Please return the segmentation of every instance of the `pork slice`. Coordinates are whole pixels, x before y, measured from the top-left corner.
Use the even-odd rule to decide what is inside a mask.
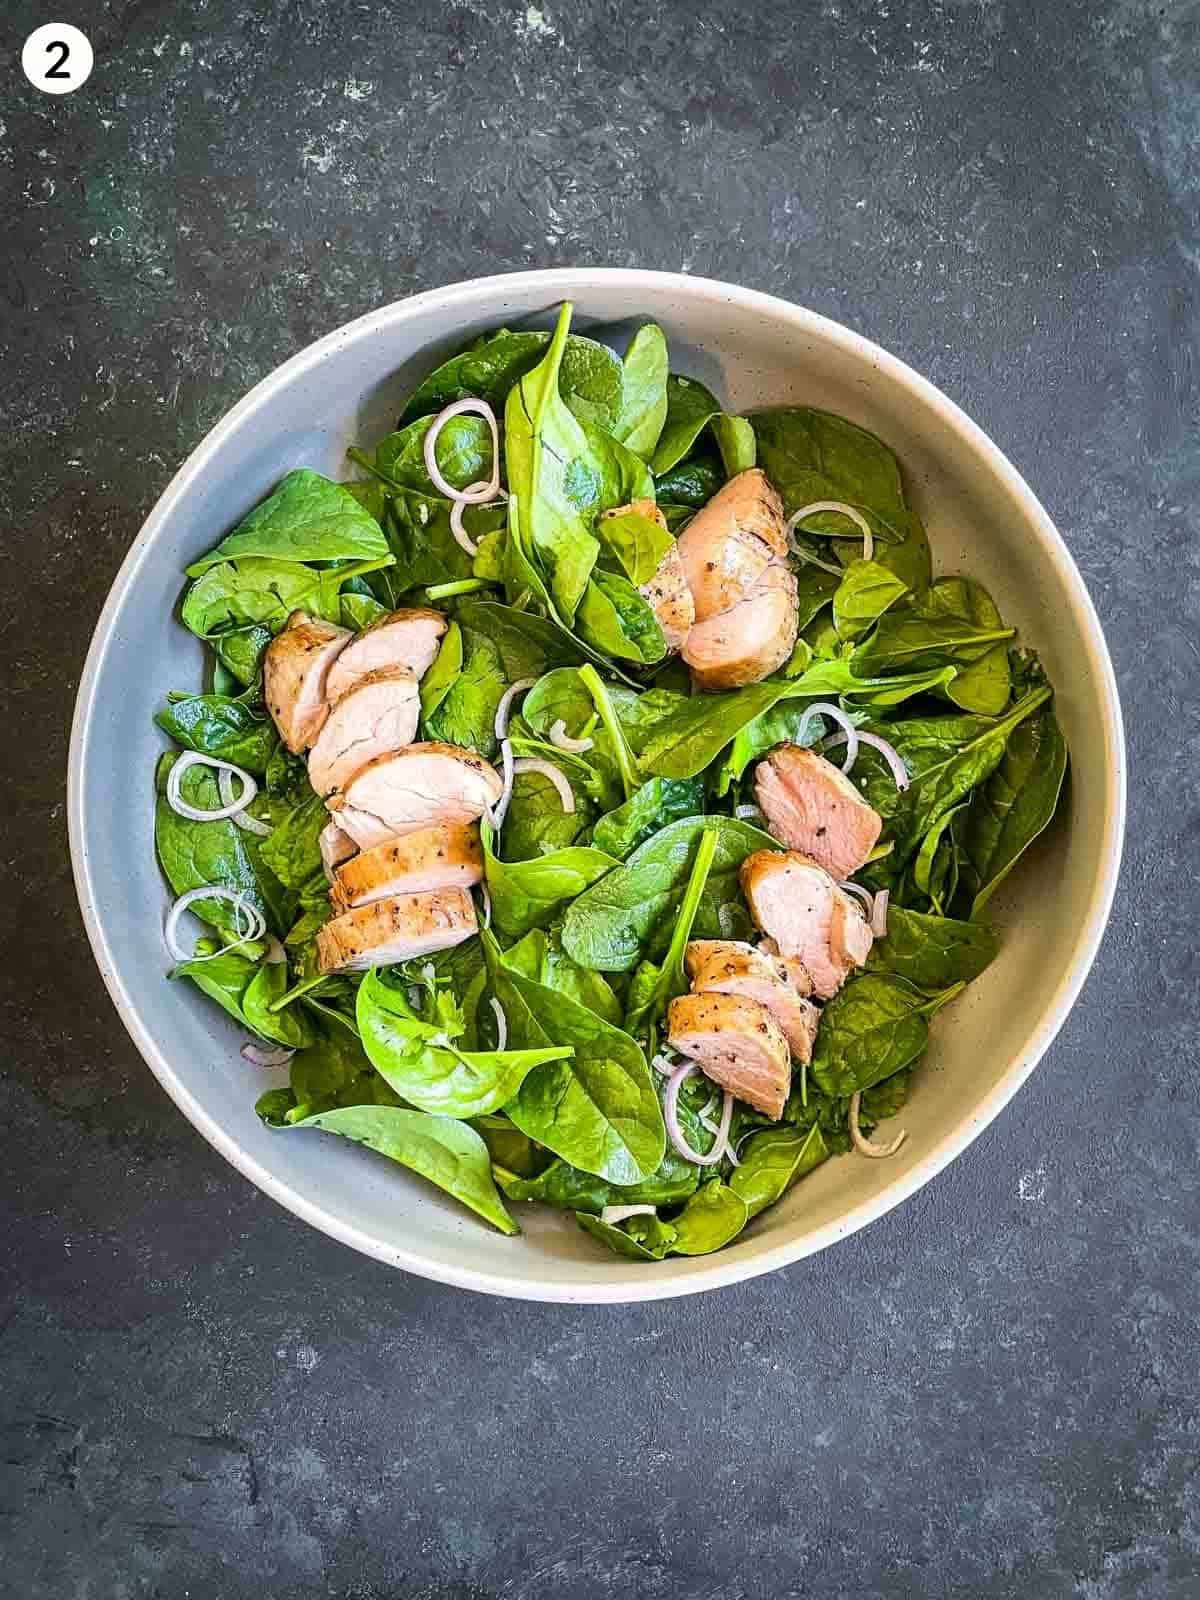
[[[781,1117],[791,1086],[791,1058],[786,1037],[770,1012],[755,1000],[726,993],[692,993],[672,1000],[668,1009],[668,1041],[675,1050],[695,1061],[708,1078],[774,1120]]]
[[[882,827],[882,817],[865,801],[858,790],[839,768],[814,751],[790,744],[781,745],[758,763],[755,774],[755,797],[773,836],[785,845],[812,858],[838,879],[848,878],[865,864],[877,844]]]
[[[362,969],[417,958],[458,945],[478,931],[475,910],[470,893],[466,889],[454,888],[431,893],[400,894],[352,908],[328,921],[317,933],[317,966],[322,973]]]
[[[330,674],[328,690],[331,699],[338,699],[360,678],[381,668],[394,667],[403,669],[419,680],[432,664],[447,626],[447,619],[441,612],[428,608],[406,608],[385,615],[357,635],[341,656]]]
[[[478,829],[474,826],[438,825],[403,835],[357,854],[334,874],[331,901],[337,912],[403,893],[432,892],[449,888],[469,888],[482,880],[484,867]]]
[[[768,1010],[783,1032],[793,1056],[809,1062],[820,1016],[819,1009],[792,988],[783,962],[749,946],[712,956],[693,975],[693,991],[737,995],[757,1002]]]
[[[335,869],[355,855],[357,847],[352,839],[333,821],[329,821],[321,831],[318,842],[322,861],[327,879],[332,883]]]
[[[695,617],[694,603],[677,544],[667,551],[654,574],[639,590],[653,611],[662,631],[669,653],[678,654],[686,645]]]
[[[753,953],[755,947],[747,942],[730,940],[713,939],[689,940],[685,949],[684,962],[687,975],[690,981],[708,963],[717,958],[730,958],[740,954]]]
[[[285,744],[293,753],[300,754],[315,740],[328,715],[328,675],[353,636],[349,631],[298,611],[289,616],[286,627],[269,643],[263,657],[264,693],[268,709]]]
[[[757,467],[734,476],[690,521],[679,537],[678,546],[699,622],[741,601],[773,558],[783,559],[788,553],[781,500],[764,473]]]
[[[729,689],[760,681],[785,663],[795,644],[798,626],[797,579],[786,563],[771,561],[743,600],[729,609],[694,625],[682,652],[696,687],[703,690]]]
[[[813,980],[807,968],[798,957],[782,955],[775,940],[763,936],[756,947],[761,951],[779,960],[786,973],[790,983],[802,997],[809,997],[814,991]]]
[[[756,924],[775,942],[782,957],[798,957],[811,976],[815,995],[826,999],[836,993],[854,967],[864,962],[872,944],[871,931],[855,900],[843,892],[825,869],[799,852],[758,851],[747,857],[740,870],[742,889]]]
[[[504,785],[493,767],[473,750],[437,742],[419,742],[369,761],[326,801],[338,824],[364,850],[401,835],[438,824],[472,824],[499,799]]]
[[[333,704],[310,753],[308,763],[309,780],[316,792],[324,796],[334,791],[372,759],[410,744],[417,731],[420,712],[419,681],[404,668],[386,667],[363,674]]]

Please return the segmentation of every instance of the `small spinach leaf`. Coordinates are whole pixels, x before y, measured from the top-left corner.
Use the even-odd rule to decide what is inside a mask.
[[[752,1136],[742,1148],[739,1165],[729,1178],[729,1186],[745,1203],[749,1219],[777,1201],[801,1178],[829,1157],[829,1151],[819,1126],[814,1123],[807,1131],[783,1126],[766,1129]]]
[[[851,979],[824,1008],[809,1071],[818,1088],[828,1096],[846,1096],[865,1089],[909,1065],[924,1051],[928,1038],[924,996],[910,984],[890,975],[867,974]]]
[[[377,521],[344,487],[309,469],[297,469],[287,474],[276,489],[208,554],[187,569],[189,576],[198,577],[218,564],[258,557],[288,562],[375,561],[388,555],[388,544]]]
[[[676,1237],[670,1245],[671,1254],[691,1256],[711,1253],[725,1246],[744,1228],[749,1215],[748,1206],[739,1193],[719,1179],[703,1182],[673,1221]]]
[[[649,459],[653,453],[666,419],[668,359],[666,339],[660,327],[651,323],[637,330],[627,349],[623,360],[621,408],[612,428],[614,438],[644,459]]]
[[[965,922],[909,910],[893,904],[888,911],[888,930],[886,938],[875,940],[868,962],[869,970],[890,972],[927,991],[938,991],[957,983],[973,980],[991,963],[999,949],[999,938],[992,928],[977,922]]]
[[[199,694],[172,699],[154,718],[158,726],[187,749],[239,765],[256,776],[264,775],[269,758],[279,742],[274,726],[265,712],[248,704],[245,699],[215,694]]]
[[[654,777],[640,785],[622,805],[600,817],[594,826],[592,838],[593,845],[611,856],[623,861],[643,842],[669,823],[702,812],[704,800],[703,782],[699,777],[679,780]]]
[[[492,906],[493,919],[500,932],[516,939],[533,929],[547,927],[567,902],[572,901],[619,863],[599,849],[584,847],[566,847],[522,861],[501,862],[493,852],[494,834],[485,822],[482,827],[486,879]]]
[[[487,1145],[476,1131],[455,1119],[392,1107],[371,1105],[350,1107],[317,1113],[291,1125],[296,1129],[319,1129],[363,1144],[432,1182],[506,1235],[517,1235],[520,1229],[507,1212],[493,1181]]]

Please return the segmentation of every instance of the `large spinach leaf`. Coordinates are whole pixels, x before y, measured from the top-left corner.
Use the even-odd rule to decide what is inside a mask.
[[[561,621],[569,625],[586,589],[599,549],[583,507],[593,507],[604,471],[582,422],[567,408],[559,392],[559,373],[566,344],[572,307],[564,304],[545,358],[510,390],[505,409],[505,453],[508,481],[521,506],[521,537],[534,564],[541,569]]]
[[[1049,824],[1057,807],[1067,767],[1067,746],[1051,707],[1047,704],[1039,712],[1016,725],[994,770],[975,794],[963,828],[964,882],[972,898],[971,916],[976,917],[1028,847]]]
[[[854,560],[846,568],[839,583],[832,575],[817,571],[821,577],[838,584],[833,599],[834,622],[841,639],[857,640],[871,628],[886,611],[908,592],[904,581],[877,561]]]
[[[651,322],[638,330],[626,350],[623,362],[620,411],[612,427],[613,437],[647,461],[653,453],[666,419],[668,360],[667,343],[661,328]]]
[[[684,817],[696,815],[702,811],[704,802],[703,782],[699,777],[679,780],[654,777],[640,785],[623,804],[601,816],[595,824],[592,839],[594,846],[611,856],[623,861],[640,845],[663,827]]]
[[[713,863],[718,842],[718,830],[715,823],[699,833],[687,880],[666,953],[660,965],[645,960],[636,970],[630,988],[625,1024],[626,1031],[639,1039],[648,1033],[653,1045],[658,1021],[670,1000],[686,992],[688,984],[684,966],[684,957]]]
[[[223,562],[241,562],[250,556],[287,562],[376,561],[388,555],[388,543],[377,521],[344,487],[309,469],[297,469],[287,474],[276,489],[208,554],[187,568],[188,576],[197,577]]]
[[[475,575],[472,557],[456,541],[450,527],[451,502],[433,494],[411,488],[398,490],[389,495],[384,527],[395,563],[388,575],[398,596],[409,589],[467,579]],[[502,502],[483,506],[467,506],[462,521],[469,536],[477,542],[505,527],[507,508]]]
[[[828,1096],[846,1096],[865,1089],[907,1066],[924,1052],[928,1038],[924,996],[908,982],[890,975],[868,974],[852,978],[824,1008],[809,1071],[818,1088]]]
[[[876,436],[833,414],[811,408],[781,407],[754,413],[750,418],[757,439],[758,461],[782,496],[787,514],[818,501],[836,500],[854,506],[870,524],[877,543],[874,559],[897,575],[914,592],[927,587],[931,576],[929,546],[919,518],[908,508],[898,462],[893,454]],[[806,531],[844,537],[853,525],[839,513],[818,513],[804,522]]]
[[[1009,702],[1011,683],[1007,644],[1000,640],[975,660],[963,666],[942,692],[955,704],[967,711],[988,715],[999,715]],[[986,589],[974,580],[960,576],[940,578],[933,583],[922,598],[921,606],[930,615],[945,614],[965,619],[981,630],[999,630],[1003,628],[1001,615]]]
[[[597,568],[593,571],[579,604],[576,621],[581,637],[606,656],[640,665],[652,665],[666,657],[666,641],[654,610],[631,581],[622,574]]]
[[[919,772],[897,799],[891,822],[897,863],[902,864],[914,853],[927,831],[948,811],[991,776],[1001,761],[1009,739],[1016,727],[1048,701],[1051,692],[1047,686],[1029,691],[1006,716],[995,721],[934,764]]]
[[[514,1124],[529,1136],[575,1166],[622,1185],[640,1182],[657,1170],[665,1149],[665,1126],[648,1065],[641,1050],[633,1039],[560,991],[531,980],[507,966],[496,943],[486,932],[482,935],[492,991],[506,1013],[511,1046],[536,1049],[560,1043],[573,1047],[573,1058],[533,1069],[506,1110]]]
[[[319,841],[321,832],[329,821],[329,815],[321,797],[310,791],[303,801],[287,812],[260,846],[262,859],[282,884],[297,891],[315,877],[324,873]]]
[[[686,1256],[700,1255],[714,1252],[727,1244],[740,1233],[749,1217],[748,1206],[739,1193],[720,1179],[713,1179],[703,1183],[672,1221],[676,1236],[669,1246],[671,1253]]]
[[[615,1026],[621,1026],[623,1009],[607,980],[598,972],[582,967],[565,953],[558,933],[533,929],[505,952],[504,959],[509,967],[543,986],[565,994]]]
[[[1000,940],[994,930],[982,923],[959,921],[890,905],[887,936],[875,941],[867,964],[870,970],[887,971],[905,979],[924,991],[939,991],[954,984],[973,980],[988,966],[998,952]]]
[[[469,348],[441,364],[421,384],[406,405],[400,419],[400,426],[468,397],[486,400],[498,412],[504,405],[514,385],[542,361],[552,338],[547,332],[500,329],[475,341]],[[563,399],[575,414],[609,428],[616,427],[621,414],[623,390],[621,364],[611,349],[583,336],[572,334],[567,339],[558,382]]]
[[[167,706],[155,716],[155,722],[171,737],[190,750],[239,765],[256,776],[264,774],[269,760],[279,741],[273,723],[257,702],[250,704],[244,698],[215,694],[171,696]]]
[[[930,614],[911,606],[892,610],[882,617],[870,637],[857,647],[852,659],[855,672],[864,677],[897,671],[909,672],[953,666],[960,669],[980,660],[999,644],[1004,648],[1016,631],[995,626],[979,627],[971,620],[946,613]]]
[[[514,1235],[521,1231],[506,1210],[493,1181],[487,1145],[476,1131],[456,1119],[386,1106],[370,1105],[323,1111],[291,1125],[295,1129],[319,1129],[363,1144],[432,1182],[505,1234]]]
[[[495,925],[504,934],[515,939],[536,928],[545,928],[567,904],[619,863],[599,849],[580,846],[567,847],[521,861],[500,861],[493,852],[493,831],[485,823],[482,829],[486,877]]]
[[[490,480],[494,467],[490,428],[482,417],[467,413],[450,418],[439,430],[434,447],[434,454],[442,477],[457,489],[464,490],[476,482]],[[439,494],[425,463],[425,441],[434,418],[423,417],[384,438],[378,445],[370,462],[371,469],[395,486],[417,490],[430,498]]]
[[[419,1017],[402,992],[371,971],[359,987],[355,1014],[363,1047],[372,1064],[398,1096],[425,1112],[463,1119],[494,1113],[511,1100],[533,1068],[571,1056],[570,1046],[549,1045],[538,1048],[472,1052],[459,1051],[452,1040],[462,1031],[461,1018],[450,1024],[444,1015],[436,1023]]]
[[[578,963],[604,971],[630,971],[642,957],[655,955],[657,929],[670,926],[681,903],[690,874],[695,846],[701,833],[708,827],[717,837],[709,879],[696,911],[695,936],[741,938],[749,930],[749,920],[739,893],[737,877],[742,861],[755,850],[780,848],[771,836],[736,819],[719,817],[691,817],[670,824],[637,848],[631,856],[578,898],[567,910],[562,930],[563,946]]]
[[[768,1128],[752,1136],[742,1148],[739,1165],[729,1178],[729,1186],[745,1203],[748,1218],[752,1218],[777,1201],[801,1178],[828,1158],[829,1151],[819,1126],[814,1123],[808,1130],[785,1126]]]
[[[255,672],[264,641],[255,626],[277,632],[283,628],[291,612],[300,609],[335,623],[341,620],[341,586],[348,580],[392,565],[391,553],[377,559],[321,569],[273,557],[247,556],[208,567],[187,590],[181,610],[181,620],[196,635],[208,639],[227,630],[237,630],[251,654]],[[228,657],[219,651],[222,660],[242,681],[247,681],[244,657]]]

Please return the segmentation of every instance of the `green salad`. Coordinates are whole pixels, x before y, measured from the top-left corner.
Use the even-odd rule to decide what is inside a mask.
[[[847,419],[794,405],[731,415],[701,381],[672,371],[663,330],[644,324],[623,351],[572,331],[568,304],[551,331],[497,329],[474,338],[418,385],[386,438],[350,450],[346,483],[298,468],[188,572],[180,618],[209,648],[208,686],[170,691],[156,721],[172,743],[157,764],[156,850],[173,899],[165,930],[175,978],[194,984],[244,1029],[248,1102],[281,1139],[331,1134],[363,1144],[439,1188],[501,1234],[515,1235],[526,1203],[565,1211],[599,1246],[642,1263],[721,1249],[829,1157],[895,1157],[905,1133],[873,1134],[903,1108],[935,1017],[997,954],[987,902],[1056,811],[1068,759],[1043,669],[970,575],[933,576],[928,539],[888,446]]]

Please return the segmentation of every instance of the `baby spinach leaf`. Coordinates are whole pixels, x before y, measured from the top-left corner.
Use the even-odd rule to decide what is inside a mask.
[[[659,1261],[666,1255],[676,1236],[675,1227],[656,1218],[641,1217],[629,1220],[653,1223],[653,1228],[643,1230],[642,1238],[636,1238],[624,1227],[603,1223],[600,1218],[577,1210],[576,1219],[580,1227],[617,1254],[639,1261]]]
[[[991,723],[986,729],[916,775],[896,801],[891,823],[898,865],[906,861],[915,852],[925,834],[948,811],[956,807],[964,797],[990,777],[1002,759],[1011,733],[1049,699],[1051,692],[1047,686],[1029,691],[1006,716]]]
[[[292,920],[294,897],[281,885],[264,861],[257,837],[235,826],[233,820],[195,821],[176,814],[165,798],[165,780],[176,757],[168,755],[161,760],[156,776],[158,791],[155,821],[155,844],[162,869],[176,897],[201,886],[219,886],[241,893],[247,903],[259,911],[273,931],[282,935]],[[194,766],[185,772],[181,785],[182,798],[197,809],[214,810],[222,805],[213,769]],[[237,937],[235,908],[229,901],[213,899],[196,901],[190,909],[200,918],[233,938]]]
[[[540,1048],[466,1053],[455,1048],[448,1029],[419,1018],[401,990],[388,985],[373,971],[368,973],[357,993],[356,1018],[363,1047],[372,1064],[398,1096],[426,1113],[464,1119],[494,1112],[511,1101],[531,1069],[571,1056],[570,1046],[548,1045]]]
[[[272,630],[258,622],[240,627],[233,628],[209,638],[209,642],[217,658],[213,684],[214,692],[223,692],[217,680],[217,673],[225,673],[229,678],[246,687],[256,684],[260,677],[262,656],[272,637]]]
[[[497,412],[503,407],[514,385],[542,361],[552,338],[547,332],[500,329],[473,343],[469,348],[442,364],[422,382],[405,407],[399,422],[402,426],[423,415],[435,413],[457,400],[471,397],[486,400]],[[606,346],[574,333],[567,340],[558,383],[563,398],[575,413],[609,428],[617,425],[622,402],[622,369],[617,357]]]
[[[642,753],[641,764],[651,774],[674,779],[690,778],[700,774],[741,729],[789,693],[787,682],[768,680],[723,694],[694,696],[680,702],[656,724]]]
[[[1014,636],[1015,630],[998,627],[979,627],[966,619],[946,614],[929,615],[910,607],[891,611],[882,617],[871,636],[855,650],[852,660],[855,672],[864,677],[896,671],[908,672],[954,666],[959,668],[978,661],[998,643],[1002,645]]]
[[[722,487],[726,477],[720,457],[711,451],[701,451],[690,456],[655,478],[656,497],[662,510],[673,504],[676,509],[690,512],[703,506]]]
[[[720,413],[711,419],[710,426],[717,442],[726,475],[731,478],[743,471],[753,468],[756,463],[756,442],[753,427],[745,418]]]
[[[477,482],[490,480],[494,466],[490,429],[483,417],[467,413],[450,418],[439,431],[434,448],[434,455],[443,478],[456,488],[462,490]],[[398,487],[414,489],[428,497],[440,495],[429,474],[424,453],[426,436],[433,422],[433,417],[423,417],[384,438],[376,448],[371,464],[372,469]]]
[[[803,632],[833,599],[843,580],[838,575],[812,565],[800,564],[796,574],[797,585],[798,629]]]
[[[841,638],[852,640],[859,638],[898,600],[908,592],[904,581],[875,561],[855,560],[848,565],[833,597],[833,612],[835,625]],[[820,576],[832,579],[832,573]]]
[[[548,620],[490,601],[471,600],[459,603],[454,614],[461,631],[463,656],[461,671],[436,708],[425,719],[426,737],[466,746],[490,758],[498,750],[494,730],[495,713],[506,687],[524,677],[541,677],[550,667],[575,663],[582,657],[566,636]]]
[[[451,502],[432,494],[408,487],[389,494],[384,527],[395,563],[390,574],[397,594],[416,588],[469,578],[475,575],[473,559],[456,541],[450,527]],[[483,506],[467,506],[462,521],[469,536],[477,542],[504,528],[508,509],[500,502]]]
[[[926,834],[912,865],[913,887],[929,898],[934,912],[940,915],[953,898],[956,891],[958,878],[958,851],[953,835],[947,836],[947,830],[953,827],[955,819],[964,815],[970,806],[968,800],[941,815]]]
[[[1067,746],[1052,710],[1048,704],[1034,716],[1029,717],[1014,728],[998,764],[975,795],[963,829],[963,842],[966,859],[964,878],[972,900],[970,916],[976,917],[1031,843],[1047,827],[1057,809],[1068,762]]]
[[[674,924],[668,949],[660,965],[645,961],[638,967],[631,985],[625,1023],[626,1031],[640,1039],[648,1029],[652,1038],[658,1021],[670,1000],[686,992],[688,984],[684,968],[684,957],[715,856],[719,836],[715,822],[698,835],[686,886]]]
[[[453,687],[462,672],[464,654],[461,628],[457,621],[451,620],[440,643],[437,655],[420,683],[421,718],[424,725],[432,717]]]
[[[510,390],[505,409],[505,452],[508,481],[521,506],[521,538],[531,558],[544,574],[557,611],[564,623],[570,624],[586,588],[599,550],[583,508],[594,504],[602,471],[583,426],[567,407],[559,394],[559,376],[572,309],[569,303],[563,306],[545,358]]]
[[[600,817],[594,826],[592,840],[594,846],[619,860],[624,860],[641,844],[664,826],[683,817],[696,815],[703,810],[704,797],[703,782],[698,778],[677,780],[655,777],[640,785],[622,805]]]
[[[904,980],[888,975],[868,973],[851,979],[824,1008],[809,1071],[817,1087],[828,1096],[846,1096],[865,1089],[907,1066],[925,1051],[929,1028],[922,1010],[926,1002],[920,992]]]
[[[641,665],[653,664],[666,656],[666,642],[654,610],[638,590],[624,575],[597,568],[593,571],[579,604],[576,623],[582,638],[607,656]]]
[[[286,963],[263,961],[258,967],[242,994],[241,1003],[247,1024],[259,1035],[289,1048],[300,1049],[312,1045],[316,1037],[314,1027],[301,1009],[293,1006],[274,1011],[270,1007],[284,996],[288,988],[288,972]]]
[[[318,569],[296,562],[268,557],[248,556],[208,567],[187,591],[180,614],[185,625],[200,637],[209,638],[228,629],[249,630],[256,624],[278,633],[293,610],[300,609],[335,623],[341,616],[340,589],[348,579],[392,565],[391,553],[376,560],[352,563],[336,568]],[[236,658],[220,657],[241,678]],[[256,635],[247,634],[247,642],[257,644]]]
[[[630,971],[643,956],[654,954],[654,931],[665,924],[668,928],[681,903],[691,870],[694,848],[701,833],[710,828],[716,835],[716,847],[709,879],[697,909],[695,936],[740,938],[748,923],[737,885],[737,872],[746,856],[756,850],[780,848],[771,836],[736,819],[698,816],[671,823],[638,847],[629,858],[581,895],[567,910],[562,931],[563,947],[579,964],[603,971]]]
[[[423,1177],[464,1204],[504,1234],[515,1235],[521,1231],[506,1210],[493,1182],[488,1148],[479,1134],[460,1120],[392,1107],[375,1105],[350,1107],[318,1113],[292,1125],[296,1129],[319,1129],[365,1145]]]
[[[598,1214],[607,1205],[638,1204],[671,1205],[686,1199],[697,1187],[699,1168],[676,1157],[669,1173],[662,1169],[640,1183],[619,1187],[558,1159],[532,1180],[499,1175],[497,1180],[507,1199],[545,1204],[556,1208]]]
[[[619,571],[634,585],[643,585],[653,578],[664,558],[675,545],[674,537],[653,518],[631,512],[625,512],[618,515],[601,517],[596,523],[596,533],[601,545],[600,562],[607,570]]]
[[[363,594],[353,590],[343,590],[340,597],[340,621],[341,625],[354,631],[359,631],[366,628],[387,614],[387,608],[372,596]]]
[[[976,660],[963,666],[943,691],[950,700],[967,711],[988,715],[1000,715],[1009,701],[1011,686],[1007,644],[1000,640]],[[986,589],[972,579],[958,576],[940,578],[933,583],[921,598],[920,609],[927,615],[947,615],[966,620],[982,631],[1003,629],[1002,617]]]
[[[568,847],[522,861],[502,862],[493,854],[494,834],[485,822],[481,830],[485,856],[485,872],[495,926],[506,935],[515,939],[536,928],[544,928],[554,919],[565,903],[572,900],[619,863],[599,850],[587,847]]]
[[[874,560],[895,573],[913,591],[923,590],[930,581],[929,545],[919,518],[908,508],[898,463],[890,450],[874,435],[831,413],[804,407],[779,407],[755,413],[750,418],[757,439],[758,461],[782,496],[787,515],[817,501],[835,500],[852,505],[867,519],[878,542]],[[820,513],[805,521],[806,530],[845,537],[848,519],[836,513]]]
[[[289,888],[299,890],[316,875],[323,874],[323,865],[319,842],[320,834],[330,819],[322,798],[311,791],[304,801],[286,814],[261,844],[261,857],[279,881]]]
[[[668,354],[665,336],[657,324],[649,323],[637,331],[626,350],[623,362],[620,411],[612,427],[613,437],[644,459],[650,459],[659,438],[667,415],[667,396]]]
[[[189,978],[204,993],[214,1000],[241,1025],[249,1026],[242,1004],[242,997],[258,969],[258,963],[237,951],[228,951],[219,955],[178,963],[169,973],[169,979]]]
[[[471,1125],[485,1141],[493,1166],[493,1175],[502,1194],[507,1195],[506,1183],[533,1180],[553,1162],[552,1158],[512,1124],[501,1112],[470,1120]]]
[[[741,1149],[739,1166],[729,1178],[729,1186],[745,1203],[749,1220],[777,1201],[801,1178],[829,1157],[829,1151],[819,1126],[814,1123],[808,1130],[802,1130],[786,1126],[768,1128],[752,1136]]]
[[[749,1215],[748,1206],[739,1193],[719,1179],[703,1182],[674,1219],[675,1238],[669,1247],[672,1254],[690,1256],[712,1253],[726,1245],[743,1230]]]
[[[572,1164],[622,1186],[639,1182],[654,1172],[663,1158],[666,1129],[647,1063],[636,1041],[563,993],[526,978],[506,965],[495,942],[485,930],[482,936],[492,990],[506,1013],[511,1046],[536,1049],[555,1044],[571,1045],[574,1057],[533,1069],[506,1110],[516,1127]]]
[[[563,810],[561,797],[551,780],[540,772],[522,772],[515,777],[511,802],[503,831],[502,846],[505,862],[522,863],[570,848],[586,831],[594,811],[591,800],[585,792],[582,772],[589,770],[555,749],[555,759],[545,756],[545,748],[513,738],[514,754],[552,760],[567,777],[575,796],[575,811],[569,814]]]
[[[541,930],[532,930],[505,952],[504,961],[511,968],[545,987],[561,992],[594,1012],[605,1021],[620,1027],[624,1009],[601,973],[580,966],[567,955],[557,932],[547,933]]]
[[[697,380],[670,374],[666,383],[667,407],[665,421],[651,461],[654,476],[659,479],[688,456],[701,433],[715,417],[721,415],[721,408],[712,393]]]
[[[297,469],[287,474],[276,489],[208,554],[187,568],[188,576],[197,577],[223,562],[240,562],[249,557],[267,558],[285,562],[376,561],[388,555],[388,544],[377,521],[344,487],[309,469]]]
[[[268,760],[279,742],[273,723],[263,710],[250,707],[244,699],[215,694],[198,694],[173,699],[154,718],[158,726],[187,749],[236,764],[258,777],[265,773]]]
[[[958,982],[972,981],[988,966],[998,952],[1000,941],[994,930],[979,922],[965,922],[918,912],[894,905],[889,907],[887,938],[875,940],[868,962],[869,971],[887,971],[905,979],[922,990],[938,991]]]

